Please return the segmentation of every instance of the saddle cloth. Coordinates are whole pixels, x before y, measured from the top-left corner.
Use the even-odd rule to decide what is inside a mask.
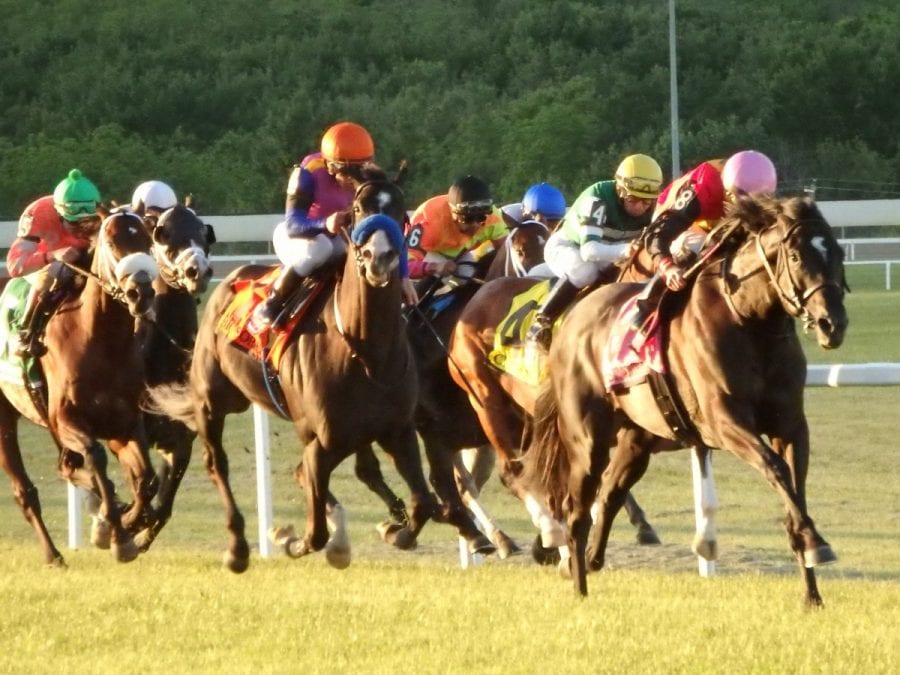
[[[232,283],[233,297],[220,316],[216,325],[216,331],[227,339],[233,345],[259,361],[266,357],[277,370],[286,349],[290,344],[295,332],[299,331],[301,322],[308,316],[310,308],[333,279],[319,278],[302,296],[302,311],[292,312],[289,320],[277,328],[267,328],[260,331],[252,330],[250,326],[255,308],[266,300],[273,285],[281,271],[279,267],[275,267],[257,279],[239,279]]]
[[[22,320],[29,297],[35,290],[24,276],[9,279],[0,295],[0,346],[0,377],[5,381],[21,385],[29,384],[33,385],[44,381],[36,360],[32,357],[21,358],[15,354],[19,344],[18,333],[22,325]]]
[[[493,347],[488,356],[489,362],[498,369],[516,378],[533,386],[540,385],[546,374],[546,355],[540,350],[526,344],[526,335],[542,302],[549,292],[553,280],[547,280],[536,284],[527,290],[515,296],[511,302],[509,311],[496,329]],[[562,317],[553,325],[553,332],[555,336]]]
[[[651,370],[664,375],[665,369],[662,352],[663,344],[663,330],[659,329],[653,330],[645,337],[632,328],[632,319],[638,310],[637,303],[639,295],[629,299],[622,307],[613,325],[602,355],[601,370],[605,387],[609,391],[622,390],[645,382]]]

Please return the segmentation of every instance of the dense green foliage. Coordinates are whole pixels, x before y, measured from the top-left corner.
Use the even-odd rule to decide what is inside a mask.
[[[656,156],[668,174],[670,165],[668,10],[666,1],[588,2],[549,0],[458,1],[284,0],[119,3],[67,0],[47,4],[0,0],[5,29],[0,49],[0,218],[11,218],[76,164],[97,182],[106,197],[124,199],[139,180],[162,177],[181,191],[194,191],[207,213],[269,212],[280,209],[288,165],[316,147],[321,131],[334,121],[351,118],[368,126],[375,137],[380,162],[388,167],[405,157],[411,162],[411,202],[443,190],[461,171],[482,174],[493,184],[500,200],[515,200],[532,181],[549,180],[562,187],[571,200],[585,185],[610,175],[623,154],[640,151]],[[786,191],[797,191],[817,177],[821,198],[896,196],[900,188],[900,42],[900,14],[882,2],[818,0],[768,2],[677,0],[678,59],[682,166],[747,147],[762,149],[777,161]]]

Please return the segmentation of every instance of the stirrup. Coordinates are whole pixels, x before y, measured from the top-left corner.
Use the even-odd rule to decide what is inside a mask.
[[[37,337],[29,333],[19,335],[19,344],[14,352],[15,356],[22,358],[32,357],[35,358],[40,358],[48,352],[47,348]]]

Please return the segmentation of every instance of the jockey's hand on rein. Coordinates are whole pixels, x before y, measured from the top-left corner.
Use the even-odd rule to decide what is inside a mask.
[[[80,258],[83,252],[79,249],[74,247],[66,247],[53,251],[50,255],[51,259],[72,264],[76,263]]]
[[[686,284],[684,278],[682,269],[670,258],[663,258],[658,265],[659,272],[668,288],[673,291],[678,291],[684,288]]]

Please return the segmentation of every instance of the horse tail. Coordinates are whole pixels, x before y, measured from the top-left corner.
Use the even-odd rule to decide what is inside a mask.
[[[167,417],[185,424],[190,430],[197,432],[197,426],[195,418],[192,390],[188,383],[171,383],[148,388],[140,404],[141,410],[148,413]]]
[[[568,456],[562,444],[558,426],[558,406],[556,397],[548,378],[543,384],[536,400],[530,442],[522,460],[523,470],[520,480],[527,490],[546,496],[554,515],[558,518],[562,516],[562,507],[568,491],[568,482],[570,467]]]

